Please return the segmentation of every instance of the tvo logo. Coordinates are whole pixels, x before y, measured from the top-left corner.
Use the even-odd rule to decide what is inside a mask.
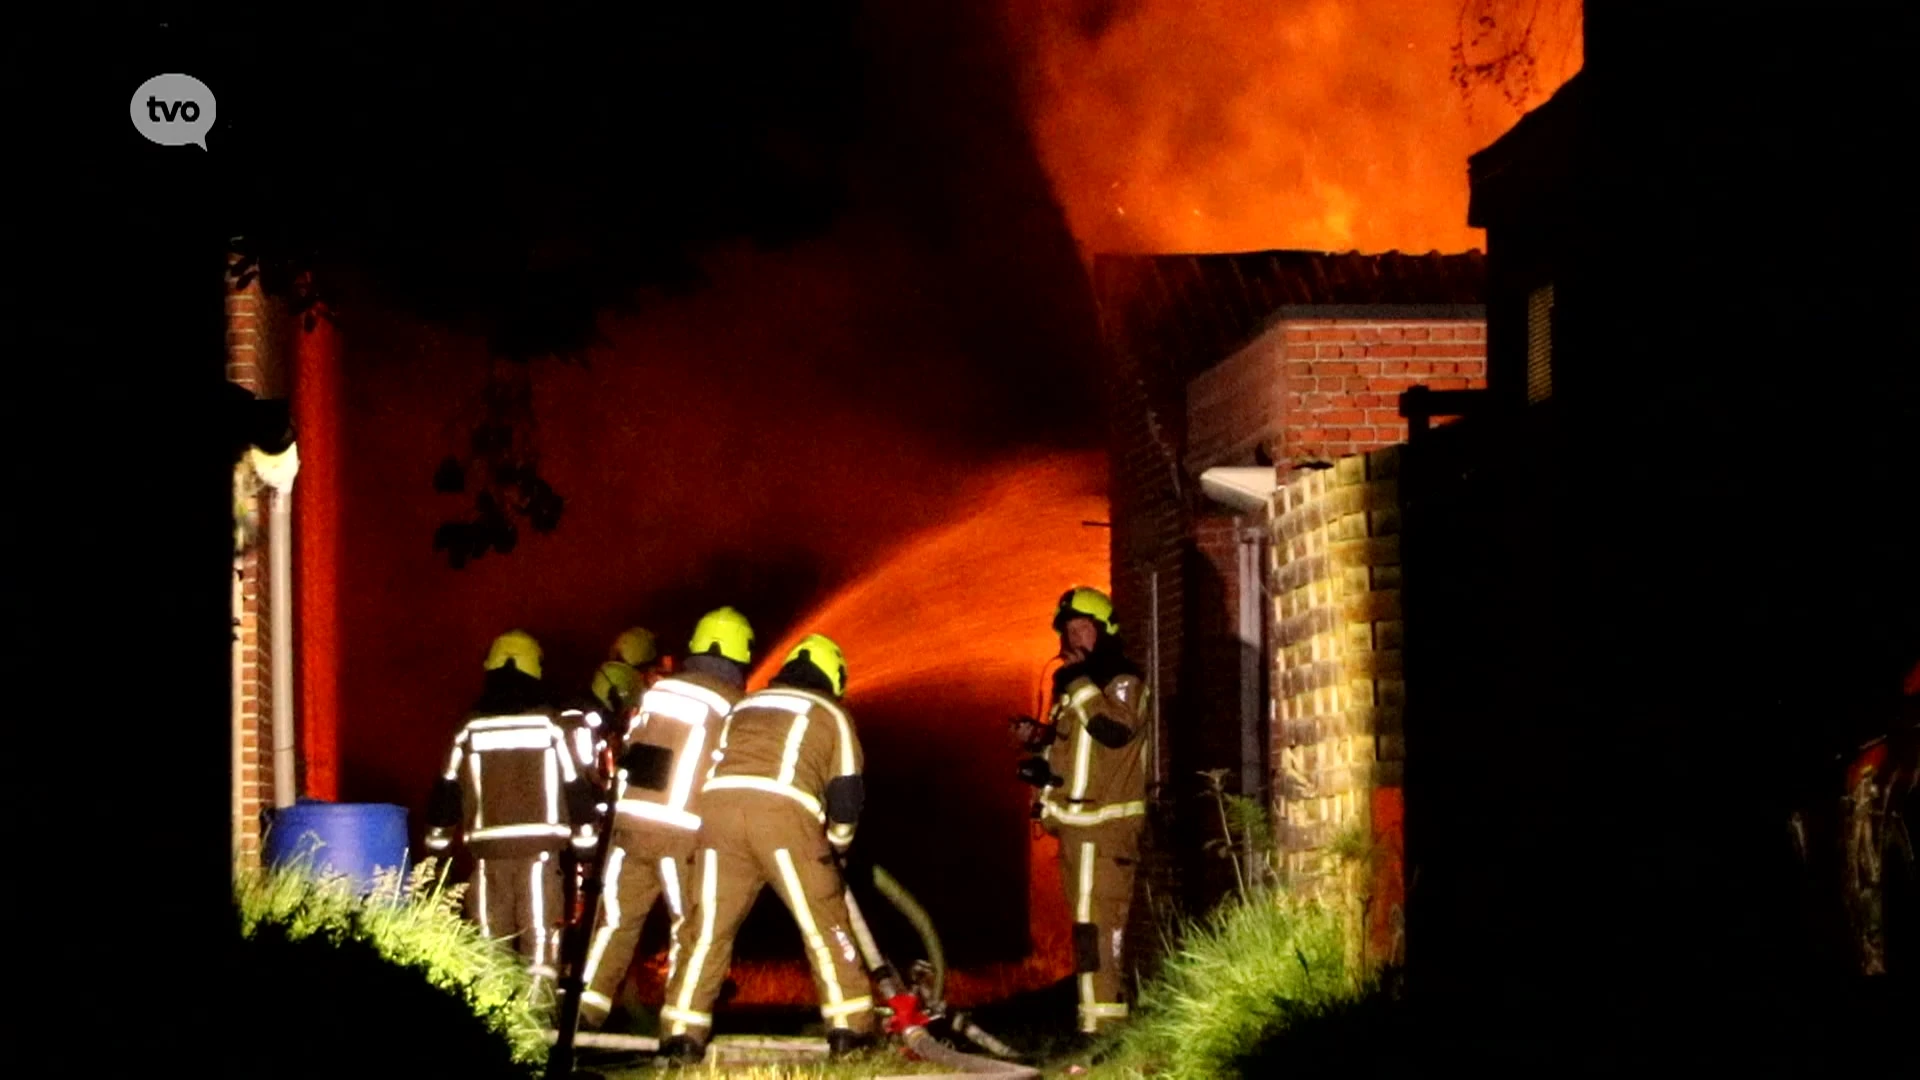
[[[199,79],[183,74],[164,74],[148,79],[134,93],[130,108],[132,123],[148,141],[165,146],[195,145],[207,151],[205,137],[216,119],[216,102],[211,90]]]

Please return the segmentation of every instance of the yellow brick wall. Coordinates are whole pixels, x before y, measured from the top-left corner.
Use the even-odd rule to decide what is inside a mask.
[[[1278,491],[1272,521],[1271,575],[1273,596],[1275,819],[1287,877],[1294,885],[1313,889],[1339,869],[1330,847],[1344,829],[1367,828],[1374,788],[1399,785],[1403,758],[1398,484],[1399,446],[1341,459],[1334,468],[1295,473]]]

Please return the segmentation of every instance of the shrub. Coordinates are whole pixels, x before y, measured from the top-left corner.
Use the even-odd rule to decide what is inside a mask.
[[[448,887],[429,859],[404,876],[397,870],[385,872],[363,898],[342,875],[314,872],[308,859],[271,870],[244,869],[235,893],[236,945],[231,984],[239,1010],[228,1044],[230,1060],[247,1068],[232,1075],[357,1077],[443,1075],[526,1079],[546,1056],[545,1028],[550,1002],[536,998],[535,984],[516,955],[461,917],[462,886]]]

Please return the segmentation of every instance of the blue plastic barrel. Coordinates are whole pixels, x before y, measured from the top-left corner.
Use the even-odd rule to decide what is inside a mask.
[[[303,799],[293,805],[273,811],[263,843],[263,855],[268,866],[277,867],[308,857],[314,867],[352,877],[356,890],[363,893],[371,889],[376,868],[393,869],[406,867],[408,844],[407,809],[395,804],[339,803]]]

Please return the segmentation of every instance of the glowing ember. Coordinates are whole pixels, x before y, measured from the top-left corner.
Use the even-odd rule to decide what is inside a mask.
[[[1078,241],[1097,251],[1221,251],[1273,249],[1458,250],[1483,245],[1480,232],[1466,227],[1466,160],[1569,79],[1582,64],[1579,0],[1312,0],[1283,4],[1254,0],[1112,0],[1102,3],[1008,0],[1009,27],[1026,62],[1025,87],[1036,143]],[[1472,72],[1468,91],[1456,83],[1456,63]]]

